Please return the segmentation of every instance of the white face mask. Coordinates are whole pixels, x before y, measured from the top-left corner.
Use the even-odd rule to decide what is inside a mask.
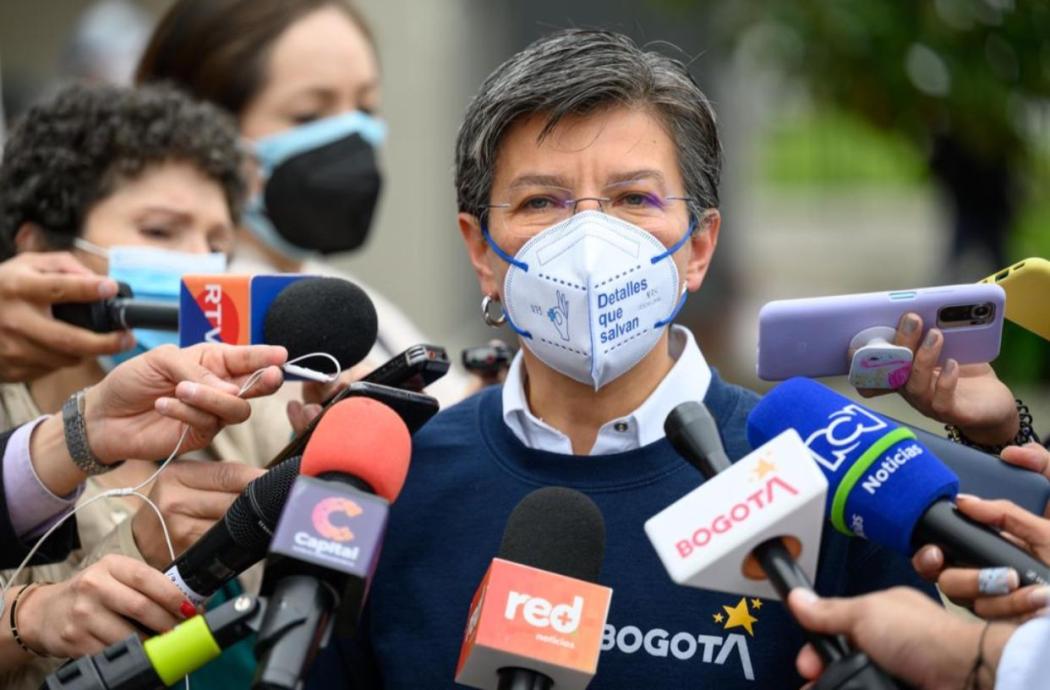
[[[654,348],[663,332],[684,303],[686,295],[672,256],[689,238],[693,224],[676,244],[668,249],[650,233],[634,225],[601,212],[588,209],[538,233],[512,257],[498,247],[485,229],[485,236],[498,255],[509,264],[501,300],[510,326],[520,335],[528,348],[545,364],[571,378],[598,389],[628,371]]]

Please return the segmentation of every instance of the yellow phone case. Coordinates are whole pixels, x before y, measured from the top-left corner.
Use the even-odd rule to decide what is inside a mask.
[[[1050,340],[1050,260],[1034,257],[1023,260],[980,281],[984,283],[998,283],[1006,292],[1005,318],[1033,332],[1045,339]]]

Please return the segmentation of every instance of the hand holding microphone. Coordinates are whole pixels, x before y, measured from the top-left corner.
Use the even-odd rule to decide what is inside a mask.
[[[199,540],[218,520],[222,519],[232,503],[250,482],[264,473],[263,469],[235,462],[210,462],[174,460],[154,481],[147,495],[164,515],[176,557]],[[135,513],[132,519],[132,532],[136,545],[146,562],[161,571],[171,560],[160,522],[153,510],[144,507]]]
[[[63,302],[91,302],[117,295],[117,285],[113,280],[93,273],[67,252],[24,252],[0,264],[0,382],[20,382],[32,380],[57,369],[75,364],[88,356],[111,355],[131,347],[135,341],[129,332],[99,334],[61,322],[52,317],[51,305]]]
[[[983,624],[966,620],[948,612],[925,596],[912,589],[900,587],[853,598],[821,598],[807,590],[796,590],[791,593],[788,604],[794,616],[807,629],[825,634],[844,635],[877,663],[898,678],[920,690],[971,688],[981,690],[992,688],[1001,652],[1016,626],[1001,624],[990,626],[982,639]],[[808,644],[800,652],[797,659],[798,672],[807,680],[820,680],[825,664]],[[978,644],[982,661],[975,675],[971,677],[978,655]]]
[[[920,549],[913,558],[914,567],[925,579],[936,582],[943,593],[957,603],[972,607],[975,614],[989,620],[997,619],[1020,620],[1046,612],[1050,604],[1050,586],[1035,584],[1019,588],[1019,576],[1012,568],[994,567],[981,569],[945,568],[944,554],[938,546],[928,545]],[[1041,518],[1007,501],[986,501],[975,497],[959,495],[956,500],[959,511],[973,520],[1001,531],[1002,535],[1044,563],[1050,563],[1050,520]]]
[[[797,430],[806,443],[812,459],[829,480],[828,520],[843,534],[863,537],[911,557],[917,548],[929,542],[941,546],[950,561],[969,566],[1007,566],[1016,569],[1022,584],[1050,584],[1050,567],[985,526],[957,512],[953,500],[958,490],[958,478],[917,440],[914,433],[811,380],[796,377],[779,385],[763,398],[748,417],[748,437],[756,447],[790,427]]]

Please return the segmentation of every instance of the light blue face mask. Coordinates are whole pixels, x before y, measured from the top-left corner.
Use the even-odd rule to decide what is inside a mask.
[[[227,256],[223,253],[199,254],[162,249],[145,246],[116,246],[105,249],[77,237],[74,244],[77,248],[108,259],[108,277],[129,285],[135,298],[178,305],[182,278],[185,274],[217,274],[226,272]],[[179,333],[144,329],[132,329],[137,344],[130,349],[112,356],[98,358],[100,363],[106,371],[137,355],[164,344],[179,345]]]

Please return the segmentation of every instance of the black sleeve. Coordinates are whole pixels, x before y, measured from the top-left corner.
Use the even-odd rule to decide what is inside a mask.
[[[28,553],[34,542],[23,543],[14,532],[7,505],[3,482],[3,466],[2,459],[10,437],[15,429],[0,433],[0,569],[16,568]],[[30,566],[58,562],[66,559],[71,551],[80,547],[75,517],[70,517],[57,532],[52,534],[30,562]]]

